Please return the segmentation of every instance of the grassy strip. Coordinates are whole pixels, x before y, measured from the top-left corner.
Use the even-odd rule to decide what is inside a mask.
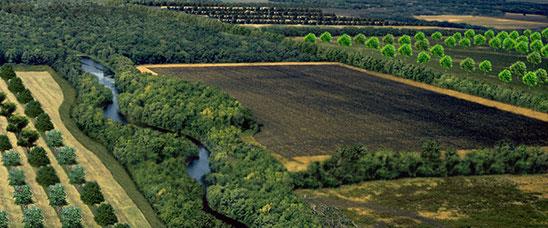
[[[85,135],[77,126],[73,119],[70,116],[70,111],[76,99],[76,91],[67,81],[57,74],[54,70],[47,66],[37,66],[19,65],[15,67],[15,71],[46,71],[50,73],[54,79],[62,89],[64,100],[60,107],[59,111],[62,120],[65,126],[78,141],[88,149],[94,152],[101,161],[110,171],[115,179],[124,189],[128,195],[141,211],[152,227],[164,227],[163,223],[160,221],[152,207],[140,192],[130,176],[125,169],[108,151],[104,146]]]

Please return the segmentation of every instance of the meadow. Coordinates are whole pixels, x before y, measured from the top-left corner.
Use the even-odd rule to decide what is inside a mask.
[[[331,154],[341,145],[364,144],[373,149],[385,148],[397,150],[419,150],[422,141],[428,139],[438,140],[445,147],[454,147],[460,149],[468,149],[492,146],[499,140],[508,139],[517,143],[537,145],[545,145],[548,125],[544,122],[505,112],[496,109],[381,78],[336,64],[292,65],[277,65],[232,66],[224,64],[219,66],[211,65],[204,67],[155,67],[148,68],[157,73],[220,88],[251,109],[258,122],[262,124],[261,131],[253,137],[268,149],[289,158],[296,156]]]

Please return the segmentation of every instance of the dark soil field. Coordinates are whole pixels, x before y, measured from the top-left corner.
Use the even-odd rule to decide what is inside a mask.
[[[384,148],[399,150],[415,150],[420,148],[421,142],[427,139],[436,139],[445,146],[450,146],[460,149],[467,149],[491,146],[500,140],[506,139],[518,143],[534,145],[548,145],[548,123],[524,117],[455,98],[376,77],[337,65],[285,65],[283,66],[242,66],[166,68],[151,68],[157,73],[191,81],[199,81],[222,89],[237,99],[245,106],[251,108],[258,121],[264,125],[259,134],[255,136],[258,141],[272,151],[288,156],[327,154],[332,153],[339,145],[363,144],[373,149]]]

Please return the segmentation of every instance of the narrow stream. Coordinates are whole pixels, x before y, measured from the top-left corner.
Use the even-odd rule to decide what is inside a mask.
[[[197,181],[201,185],[203,186],[205,192],[203,200],[203,210],[218,219],[234,227],[246,227],[243,223],[239,222],[216,211],[209,207],[207,196],[207,186],[204,179],[206,175],[210,173],[211,171],[209,163],[209,151],[202,143],[195,139],[190,139],[199,149],[199,155],[197,159],[192,160],[186,169],[188,175]],[[124,124],[128,123],[125,117],[120,113],[118,103],[118,96],[119,94],[115,86],[115,80],[110,70],[100,64],[89,58],[83,57],[81,60],[81,66],[83,71],[92,74],[98,79],[99,83],[111,90],[113,96],[112,103],[107,106],[104,111],[104,116],[117,122]]]

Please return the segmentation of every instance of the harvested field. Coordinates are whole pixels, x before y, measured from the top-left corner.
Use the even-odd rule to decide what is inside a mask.
[[[78,152],[78,162],[86,171],[87,180],[94,180],[99,184],[107,202],[113,206],[120,222],[129,224],[133,227],[150,227],[150,226],[143,214],[126,193],[120,184],[115,180],[110,172],[96,155],[81,144],[71,133],[62,122],[59,111],[59,108],[64,99],[62,90],[56,82],[48,72],[17,72],[17,74],[22,80],[25,85],[32,93],[36,100],[40,102],[45,112],[49,114],[56,128],[62,132],[66,144],[75,148]]]
[[[444,145],[464,149],[491,146],[500,140],[507,139],[518,143],[534,145],[548,145],[548,123],[544,121],[528,118],[405,84],[336,64],[312,65],[277,65],[229,66],[225,64],[217,67],[207,66],[167,67],[149,68],[160,75],[168,75],[185,80],[202,82],[222,89],[252,110],[259,122],[264,125],[260,133],[254,137],[270,150],[288,157],[324,154],[332,153],[339,145],[364,144],[371,148],[387,148],[399,150],[417,150],[424,139],[436,139]]]
[[[536,28],[544,28],[548,26],[548,22],[544,21],[545,22],[539,21],[537,16],[531,16],[533,20],[529,20],[525,17],[516,17],[516,15],[512,15],[501,17],[475,16],[467,15],[427,15],[423,16],[416,16],[414,17],[421,20],[430,21],[443,21],[455,23],[464,23],[481,26],[492,27],[498,29],[522,29],[527,28],[531,29]]]

